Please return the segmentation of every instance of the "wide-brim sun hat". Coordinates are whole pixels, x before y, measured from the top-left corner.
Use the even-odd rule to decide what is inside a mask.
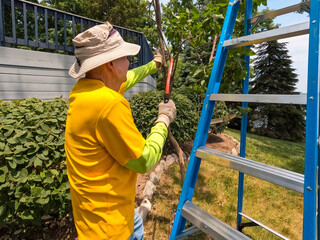
[[[69,70],[70,76],[74,78],[78,78],[87,72],[106,63],[110,62],[116,59],[127,56],[133,56],[137,54],[140,50],[140,46],[136,44],[128,43],[124,41],[118,31],[116,31],[110,23],[106,22],[105,24],[97,25],[79,34],[73,39],[73,43],[75,47],[75,54],[76,60]]]

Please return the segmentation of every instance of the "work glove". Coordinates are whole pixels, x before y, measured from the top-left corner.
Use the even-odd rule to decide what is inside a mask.
[[[160,49],[157,49],[155,53],[153,61],[155,61],[158,69],[160,67],[162,66],[162,60],[163,58],[161,54]]]
[[[164,103],[163,100],[159,105],[159,110],[158,117],[155,123],[163,122],[167,127],[168,128],[171,122],[174,121],[174,120],[176,116],[176,108],[175,103],[171,100],[169,100],[168,103]]]

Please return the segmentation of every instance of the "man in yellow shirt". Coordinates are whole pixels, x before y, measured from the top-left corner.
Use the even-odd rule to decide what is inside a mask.
[[[65,147],[67,158],[67,167],[75,225],[77,230],[79,240],[122,239],[143,239],[143,227],[141,218],[134,208],[135,193],[137,173],[145,173],[151,170],[160,159],[167,134],[167,129],[176,116],[175,104],[171,100],[166,104],[160,102],[158,118],[148,137],[145,140],[134,124],[129,103],[123,98],[123,93],[148,75],[155,73],[157,66],[161,66],[161,56],[156,56],[155,60],[141,67],[128,71],[129,63],[127,56],[137,55],[141,46],[124,42],[119,33],[108,22],[93,27],[75,37],[74,40],[76,61],[69,70],[69,74],[74,78],[78,78],[85,74],[84,78],[79,79],[70,94],[65,136]]]

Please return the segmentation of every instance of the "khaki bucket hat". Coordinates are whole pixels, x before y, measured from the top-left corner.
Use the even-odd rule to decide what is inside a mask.
[[[132,56],[137,54],[140,50],[140,46],[135,44],[128,43],[124,41],[118,31],[114,29],[112,25],[108,22],[104,23],[106,24],[97,25],[79,34],[73,39],[73,43],[75,47],[75,54],[76,60],[69,70],[70,76],[74,78],[78,78],[87,72],[93,69],[106,63],[125,56]]]

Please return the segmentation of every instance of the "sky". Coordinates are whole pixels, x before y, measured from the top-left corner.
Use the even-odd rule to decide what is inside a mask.
[[[304,35],[295,37],[279,40],[279,42],[288,42],[287,47],[289,51],[289,55],[290,55],[293,62],[292,66],[295,70],[295,72],[298,76],[299,81],[296,86],[298,92],[306,93],[307,89],[307,73],[308,51],[308,35]],[[308,13],[301,14],[295,13],[291,13],[285,15],[279,16],[274,19],[274,22],[279,24],[283,27],[291,25],[309,21]],[[268,0],[268,4],[267,6],[270,10],[273,9],[275,10],[296,4],[302,1],[300,0],[289,0],[285,1],[273,0]],[[160,2],[166,5],[169,0],[160,0]],[[263,7],[259,7],[259,11],[267,7],[261,6]]]
[[[297,70],[295,72],[298,76],[299,81],[296,86],[298,91],[303,93],[307,93],[307,74],[308,52],[308,35],[299,36],[280,40],[278,42],[288,42],[287,47],[289,51],[289,54],[292,58],[293,63],[292,67]],[[279,16],[274,19],[274,22],[279,24],[283,27],[291,25],[305,22],[309,21],[308,13],[301,14],[295,13],[291,13],[285,15]],[[278,9],[296,4],[302,1],[300,0],[279,1],[273,0],[269,0],[268,5],[269,9]]]

